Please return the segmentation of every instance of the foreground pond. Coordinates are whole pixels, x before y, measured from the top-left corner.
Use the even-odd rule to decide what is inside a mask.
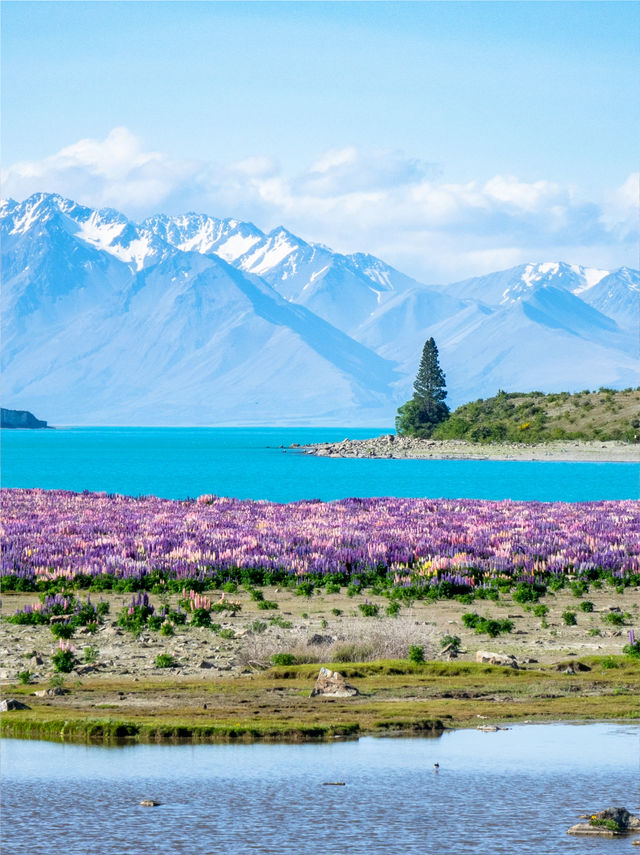
[[[397,853],[537,853],[614,853],[630,851],[630,838],[596,840],[566,836],[566,829],[577,821],[580,814],[620,804],[635,812],[638,806],[638,727],[612,724],[564,725],[522,725],[495,733],[452,731],[435,738],[371,738],[328,744],[92,747],[20,740],[2,740],[3,806],[2,843],[6,852],[129,855],[222,853],[229,855],[256,853],[307,855]],[[144,797],[163,803],[149,809],[138,805]],[[344,781],[345,787],[322,786],[329,781]]]

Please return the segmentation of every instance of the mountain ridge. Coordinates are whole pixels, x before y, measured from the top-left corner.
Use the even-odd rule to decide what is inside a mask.
[[[610,271],[557,262],[531,263],[449,285],[424,285],[365,252],[345,255],[303,240],[281,226],[264,233],[252,223],[192,213],[178,216],[156,215],[136,224],[112,207],[98,210],[43,192],[21,202],[6,200],[0,205],[3,263],[3,367],[5,397],[13,407],[46,410],[54,423],[349,424],[391,424],[398,405],[408,398],[424,340],[432,334],[438,343],[452,406],[506,389],[575,390],[596,385],[622,387],[637,385],[639,273],[626,267]]]

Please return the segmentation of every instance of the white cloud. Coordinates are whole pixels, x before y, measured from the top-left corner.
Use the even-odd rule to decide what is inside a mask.
[[[423,281],[443,281],[486,272],[525,261],[560,260],[606,266],[637,263],[638,175],[633,175],[601,201],[584,199],[576,188],[545,180],[528,182],[506,174],[467,183],[445,183],[438,178],[437,167],[391,150],[363,151],[351,145],[324,152],[301,174],[289,175],[274,160],[259,156],[225,164],[175,160],[160,152],[150,151],[126,128],[114,128],[104,140],[83,139],[40,161],[15,163],[3,173],[3,194],[21,198],[38,191],[58,192],[85,204],[120,208],[132,218],[160,211],[175,213],[191,210],[252,220],[264,230],[282,224],[309,240],[325,243],[338,251],[370,251]]]

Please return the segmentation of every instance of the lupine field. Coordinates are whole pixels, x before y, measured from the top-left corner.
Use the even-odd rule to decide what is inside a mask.
[[[384,498],[283,504],[206,496],[187,501],[33,489],[8,489],[1,492],[3,510],[2,589],[52,592],[70,587],[121,591],[181,589],[185,584],[197,591],[219,587],[232,580],[253,584],[288,584],[294,586],[309,582],[383,586],[391,590],[409,588],[416,592],[446,595],[521,582],[545,588],[555,577],[609,578],[617,584],[640,584],[640,501],[611,501],[565,504],[529,502]]]

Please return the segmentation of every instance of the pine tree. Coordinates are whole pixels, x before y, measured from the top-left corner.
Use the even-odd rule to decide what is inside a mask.
[[[444,402],[447,394],[444,374],[438,362],[438,351],[435,341],[432,337],[425,342],[417,375],[414,384],[414,396],[399,408],[396,420],[396,429],[398,433],[420,437],[428,437],[436,426],[449,416],[449,408]]]

